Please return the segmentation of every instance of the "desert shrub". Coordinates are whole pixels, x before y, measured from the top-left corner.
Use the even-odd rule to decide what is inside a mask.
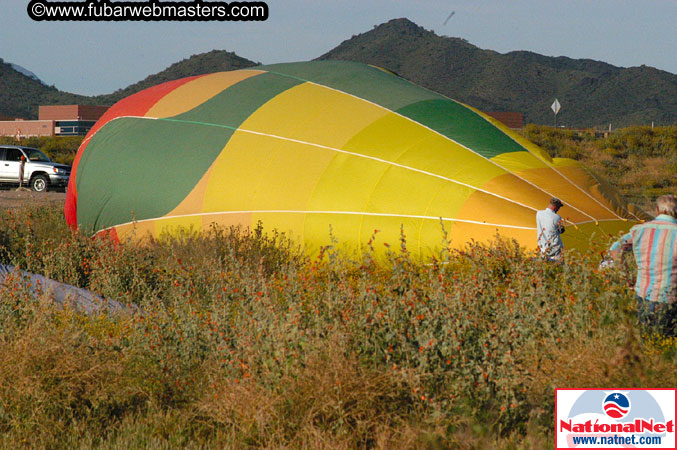
[[[8,136],[0,136],[0,144],[20,145],[39,149],[48,155],[53,161],[65,164],[72,164],[78,149],[85,136],[69,136],[39,137],[29,137],[17,142],[16,138]]]
[[[137,243],[94,239],[69,230],[55,207],[19,210],[1,215],[0,256],[3,262],[86,288],[106,297],[141,307],[138,313],[90,316],[51,305],[48,293],[35,300],[19,276],[4,285],[0,310],[0,446],[67,447],[283,447],[306,448],[536,447],[552,442],[555,387],[674,387],[675,342],[641,335],[636,326],[628,273],[621,267],[599,272],[597,250],[585,255],[570,253],[564,265],[546,264],[500,236],[490,245],[471,243],[463,249],[441,252],[438,260],[426,265],[410,256],[405,235],[384,259],[368,251],[361,259],[350,259],[330,245],[317,258],[309,259],[284,237],[253,230],[215,228],[201,235],[190,231]],[[376,232],[366,248],[382,245]]]

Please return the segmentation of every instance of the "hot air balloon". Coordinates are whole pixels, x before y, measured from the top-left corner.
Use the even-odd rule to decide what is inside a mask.
[[[69,225],[94,233],[107,233],[120,240],[128,236],[156,235],[182,228],[205,229],[212,224],[254,226],[260,222],[265,230],[283,232],[312,253],[333,240],[348,249],[362,249],[376,229],[382,242],[397,243],[403,231],[410,251],[424,258],[438,252],[445,229],[453,247],[462,247],[470,240],[487,243],[498,234],[515,240],[528,249],[536,248],[535,212],[545,207],[551,197],[559,197],[566,205],[559,213],[567,218],[566,247],[585,248],[591,234],[616,234],[645,218],[578,162],[570,159],[550,158],[544,151],[478,110],[411,83],[381,68],[350,62],[320,61],[270,65],[174,80],[142,91],[118,102],[95,124],[78,151],[72,170],[65,211]]]

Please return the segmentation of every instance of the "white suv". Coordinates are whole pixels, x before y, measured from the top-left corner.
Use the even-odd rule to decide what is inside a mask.
[[[28,147],[9,145],[2,145],[0,148],[0,183],[6,183],[19,184],[19,175],[21,160],[21,156],[25,156],[24,178],[24,183],[30,186],[34,191],[41,192],[53,187],[66,187],[70,176],[71,166],[66,165],[53,162],[43,153],[39,150]]]

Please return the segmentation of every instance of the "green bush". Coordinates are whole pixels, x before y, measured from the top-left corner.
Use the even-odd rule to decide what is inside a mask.
[[[0,144],[21,145],[39,149],[48,155],[53,161],[65,164],[72,164],[78,149],[85,136],[65,136],[43,137],[30,137],[17,141],[16,137],[0,136]]]
[[[260,230],[214,229],[200,236],[190,232],[137,244],[88,238],[68,229],[59,210],[50,207],[2,213],[0,217],[0,260],[141,308],[141,313],[92,316],[49,306],[49,295],[33,300],[20,277],[4,285],[0,319],[0,437],[2,447],[141,446],[348,448],[492,447],[553,446],[554,388],[569,387],[673,387],[677,381],[675,341],[642,337],[636,326],[628,273],[620,268],[599,272],[597,250],[587,255],[569,254],[564,265],[547,264],[532,258],[513,242],[499,239],[491,245],[472,244],[459,251],[446,252],[430,266],[410,258],[404,236],[386,260],[377,263],[370,253],[360,260],[348,259],[330,247],[320,257],[310,260],[281,235],[266,236]],[[376,233],[369,245],[381,245]]]

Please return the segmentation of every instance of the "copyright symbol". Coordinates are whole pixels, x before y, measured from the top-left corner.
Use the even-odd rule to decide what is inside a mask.
[[[32,19],[37,21],[41,20],[45,13],[45,7],[43,3],[32,1],[28,6],[28,14]]]

